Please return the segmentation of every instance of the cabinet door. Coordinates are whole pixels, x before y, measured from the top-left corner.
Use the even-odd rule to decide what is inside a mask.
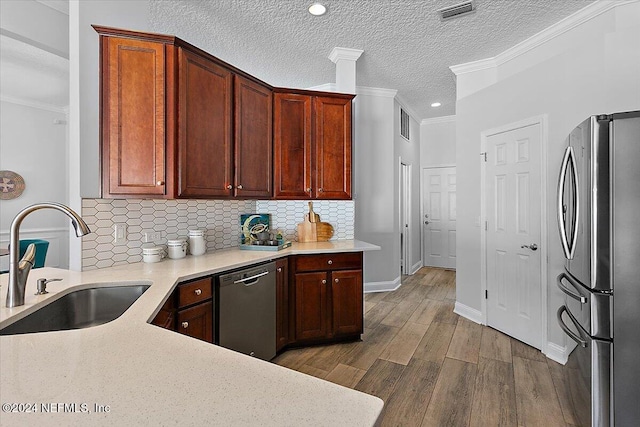
[[[276,351],[278,351],[288,344],[289,331],[289,313],[288,306],[289,302],[288,273],[288,258],[276,260]]]
[[[234,195],[238,197],[257,197],[270,198],[272,193],[272,93],[271,89],[250,80],[236,75],[235,80],[235,170]]]
[[[233,153],[232,124],[232,74],[229,70],[214,63],[208,59],[180,48],[179,55],[178,125],[178,149],[179,197],[227,197],[232,195],[233,165],[232,157]]]
[[[325,338],[328,333],[327,296],[327,280],[328,274],[325,272],[315,272],[313,273],[300,273],[295,275],[295,302],[296,312],[295,316],[296,320],[295,337],[296,341],[309,340],[321,338]]]
[[[190,308],[178,311],[177,320],[177,329],[180,333],[202,340],[213,343],[213,303],[210,301],[205,303],[199,304]]]
[[[312,100],[311,96],[305,95],[281,93],[276,93],[274,97],[274,197],[280,199],[300,199],[312,197],[311,144],[311,122]]]
[[[362,276],[362,270],[345,270],[331,272],[332,308],[333,334],[337,336],[342,335],[346,335],[361,334],[363,326],[363,299]]]
[[[316,131],[315,140],[315,198],[322,199],[351,199],[351,194],[352,133],[351,126],[351,99],[324,97],[315,97],[315,127]]]
[[[124,195],[150,195],[163,196],[165,192],[165,161],[165,49],[164,44],[158,43],[110,37],[105,37],[101,39],[102,47],[102,136],[103,196]]]

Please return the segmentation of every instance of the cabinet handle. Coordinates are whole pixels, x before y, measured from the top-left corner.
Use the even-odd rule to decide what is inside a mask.
[[[194,291],[197,296],[201,295],[202,293],[201,289],[197,289]]]
[[[328,264],[331,265],[332,265],[333,261],[332,260],[328,260]]]
[[[229,184],[229,185],[226,186],[226,189],[230,190],[234,187],[233,186]]]
[[[243,187],[241,184],[236,187],[238,189],[243,189]]]
[[[187,329],[189,325],[189,323],[187,322],[182,322],[182,327],[185,329]]]
[[[282,268],[280,267],[278,267],[277,270],[277,272],[282,272]]]
[[[156,184],[157,186],[161,186],[164,185],[164,181],[157,181]]]
[[[337,278],[333,281],[335,281],[335,283],[339,283],[339,279]]]
[[[324,278],[321,282],[322,284],[326,284],[327,282]]]

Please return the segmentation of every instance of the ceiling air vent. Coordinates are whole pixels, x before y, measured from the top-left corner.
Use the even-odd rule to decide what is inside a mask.
[[[473,0],[471,0],[448,7],[440,9],[437,11],[439,14],[442,21],[451,19],[466,15],[472,13],[474,13],[476,8]]]

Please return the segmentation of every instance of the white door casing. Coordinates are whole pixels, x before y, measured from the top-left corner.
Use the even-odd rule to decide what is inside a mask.
[[[546,313],[542,313],[546,305],[546,289],[542,288],[542,279],[546,273],[546,242],[541,237],[546,235],[545,209],[546,201],[543,180],[543,118],[507,126],[498,130],[483,133],[483,148],[485,155],[483,166],[483,216],[486,221],[483,228],[484,251],[483,262],[485,299],[483,307],[486,324],[541,350],[546,339]]]
[[[400,158],[400,174],[399,181],[400,185],[399,192],[399,216],[400,238],[400,258],[401,274],[410,275],[412,266],[411,263],[411,213],[411,165],[403,163]]]
[[[456,167],[436,167],[423,169],[423,215],[422,219],[424,233],[423,244],[423,265],[428,266],[455,269],[456,265]]]

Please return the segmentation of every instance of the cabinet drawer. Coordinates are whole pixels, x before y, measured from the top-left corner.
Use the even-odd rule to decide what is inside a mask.
[[[178,298],[178,304],[180,308],[210,299],[212,296],[212,282],[210,277],[202,279],[179,285],[178,290],[179,297]]]
[[[358,269],[362,268],[362,252],[354,252],[352,253],[340,253],[316,255],[305,255],[296,257],[295,266],[295,271],[312,271],[325,270],[348,269]]]

